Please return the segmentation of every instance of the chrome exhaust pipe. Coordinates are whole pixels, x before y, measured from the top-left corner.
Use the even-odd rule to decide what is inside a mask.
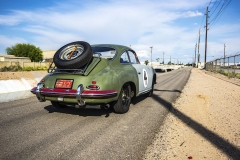
[[[105,106],[104,104],[104,109],[109,109],[110,108],[110,104],[106,104]]]

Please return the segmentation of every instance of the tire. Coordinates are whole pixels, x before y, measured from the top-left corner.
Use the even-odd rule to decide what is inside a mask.
[[[116,113],[118,113],[122,114],[128,112],[131,102],[131,87],[128,83],[126,84],[122,87],[122,88],[117,101],[114,105],[113,108]]]
[[[58,102],[51,101],[51,103],[54,107],[59,109],[66,108],[66,105],[61,104]]]
[[[60,69],[77,69],[82,67],[88,63],[88,62],[92,57],[92,50],[91,46],[87,42],[81,41],[77,41],[65,45],[62,47],[54,54],[53,61],[54,62],[56,67]]]

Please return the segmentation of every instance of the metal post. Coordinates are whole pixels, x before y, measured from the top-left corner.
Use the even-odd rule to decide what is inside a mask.
[[[197,68],[200,60],[200,50],[199,52],[200,44],[200,30],[199,28],[199,32],[198,45],[198,57]]]
[[[236,66],[235,62],[235,58],[236,54],[234,57],[234,81],[236,79],[236,75],[235,70]]]
[[[215,72],[217,72],[217,60],[216,58],[215,67]]]
[[[164,51],[163,53],[163,66],[164,64]]]
[[[196,42],[195,49],[195,53],[194,62],[196,68],[196,54],[197,44]]]
[[[229,56],[228,59],[228,78],[230,78],[229,75]]]
[[[151,45],[150,49],[151,47],[151,68],[152,66],[152,49],[153,47]]]
[[[204,61],[205,65],[204,63],[204,68],[206,68],[206,64],[207,50],[207,43],[208,29],[208,8],[207,6],[206,13],[206,27],[205,25],[206,29],[205,42],[205,57]]]
[[[225,49],[226,45],[224,43],[224,69],[225,67]]]

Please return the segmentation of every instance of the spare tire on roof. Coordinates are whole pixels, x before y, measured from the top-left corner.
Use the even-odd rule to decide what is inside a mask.
[[[77,41],[65,45],[62,47],[54,54],[53,61],[54,62],[56,67],[62,69],[75,69],[80,68],[88,63],[89,61],[92,57],[92,50],[91,46],[87,42],[81,41]]]

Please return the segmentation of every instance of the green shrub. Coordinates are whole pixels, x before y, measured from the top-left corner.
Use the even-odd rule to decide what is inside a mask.
[[[0,69],[1,72],[9,72],[20,71],[23,69],[21,68],[23,67],[19,66],[12,65],[8,67],[6,66]]]
[[[32,67],[24,67],[22,71],[33,71],[35,69]]]
[[[229,72],[224,72],[224,70],[217,70],[216,72],[221,74],[225,76],[228,76],[230,78],[235,78],[235,77],[239,79],[240,79],[240,74],[238,73],[231,72],[227,73]]]
[[[238,72],[236,75],[236,78],[240,79],[240,74]]]
[[[26,71],[43,71],[48,70],[48,67],[44,66],[32,67],[26,67],[22,68],[21,66],[15,66],[17,65],[13,66],[13,65],[8,67],[6,66],[2,68],[0,68],[0,72],[11,72]]]

